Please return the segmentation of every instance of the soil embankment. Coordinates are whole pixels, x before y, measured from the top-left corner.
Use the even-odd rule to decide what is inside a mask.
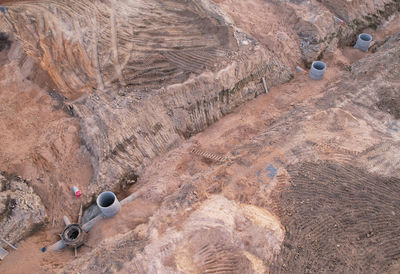
[[[0,25],[11,39],[3,39],[0,55],[0,138],[0,164],[3,170],[20,175],[41,199],[47,213],[46,228],[20,244],[19,250],[10,254],[0,267],[8,273],[34,271],[100,272],[201,272],[224,271],[232,272],[327,271],[341,272],[396,271],[398,256],[397,213],[398,151],[398,34],[386,41],[389,35],[399,32],[399,17],[390,15],[398,9],[397,1],[378,1],[366,6],[360,1],[337,1],[344,5],[330,5],[328,1],[252,1],[246,5],[239,1],[192,1],[187,6],[177,1],[126,1],[124,8],[113,1],[99,3],[63,1],[9,1],[7,15],[0,14]],[[65,214],[74,220],[80,201],[72,198],[71,187],[78,183],[84,194],[82,201],[87,204],[104,188],[121,192],[134,183],[129,192],[138,191],[141,197],[128,205],[114,218],[100,223],[91,231],[88,246],[79,250],[80,257],[74,261],[72,252],[40,253],[40,248],[58,240],[57,234],[62,230],[61,216]],[[328,66],[324,81],[310,81],[307,74],[293,71],[295,65],[308,66],[314,59],[322,59]],[[375,43],[368,54],[344,45],[351,45],[360,30],[371,32]],[[265,95],[261,77],[266,79],[269,92]],[[346,24],[338,23],[333,16],[339,16]],[[226,161],[213,161],[224,156]]]

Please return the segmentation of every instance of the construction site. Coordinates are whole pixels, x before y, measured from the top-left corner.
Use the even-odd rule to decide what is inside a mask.
[[[400,0],[39,0],[0,0],[0,273],[292,273],[400,273]]]

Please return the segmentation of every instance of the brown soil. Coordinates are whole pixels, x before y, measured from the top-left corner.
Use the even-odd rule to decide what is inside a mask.
[[[277,212],[287,230],[281,253],[272,269],[273,272],[297,272],[299,268],[313,272],[320,272],[327,269],[337,272],[360,272],[367,270],[386,271],[392,261],[400,258],[396,243],[400,240],[397,215],[400,211],[398,197],[400,192],[398,179],[387,178],[375,175],[350,165],[328,162],[311,163],[303,162],[295,167],[302,172],[289,172],[292,179],[279,198]],[[348,65],[368,55],[350,47],[326,54],[323,60],[327,63],[328,67],[324,80],[310,83],[307,73],[296,72],[295,77],[290,83],[271,89],[269,93],[239,108],[167,155],[158,157],[141,176],[138,184],[130,192],[143,188],[143,197],[129,204],[114,218],[98,224],[90,233],[88,246],[96,246],[99,241],[127,233],[148,220],[158,209],[167,193],[181,188],[180,176],[208,176],[211,172],[218,180],[200,180],[199,187],[189,184],[182,186],[180,199],[188,208],[198,198],[188,195],[195,189],[203,190],[203,195],[199,190],[199,196],[222,192],[225,196],[244,203],[252,203],[264,208],[272,203],[264,197],[270,197],[271,190],[261,198],[256,195],[258,179],[256,173],[264,163],[274,161],[283,155],[284,146],[275,148],[262,158],[252,159],[251,151],[261,149],[255,146],[246,148],[250,156],[235,160],[233,167],[221,166],[214,168],[212,161],[189,154],[189,148],[195,145],[217,154],[235,156],[236,148],[244,142],[258,135],[282,115],[305,102],[308,98],[321,96],[328,86],[337,81]],[[17,251],[11,253],[0,267],[0,271],[6,273],[23,273],[57,269],[74,260],[72,249],[57,253],[41,253],[40,249],[58,240],[57,234],[64,228],[60,218],[68,212],[75,218],[79,203],[71,194],[70,187],[77,184],[84,192],[92,173],[88,154],[80,142],[78,122],[64,111],[60,102],[52,98],[44,88],[47,77],[32,77],[38,82],[27,79],[27,74],[17,61],[0,66],[0,84],[0,165],[6,170],[30,179],[47,207],[51,222],[46,229],[21,242]],[[396,116],[399,104],[398,98],[388,101],[381,101],[378,107]],[[113,253],[109,256],[122,264],[141,243],[131,243],[124,256],[118,257],[120,253]],[[250,262],[240,260],[230,246],[219,249],[214,247],[219,252],[231,252],[233,259],[241,268]],[[202,237],[214,240],[210,233],[205,232],[193,238],[193,252],[202,252],[195,248],[201,245]],[[91,247],[83,247],[79,249],[80,254],[89,254]],[[319,132],[312,132],[308,135],[320,139]],[[229,175],[235,183],[230,184],[224,182]],[[279,173],[284,183],[289,176]],[[264,31],[255,28],[254,36]],[[397,29],[384,30],[385,35]],[[252,28],[243,21],[243,28]],[[176,201],[171,198],[171,209]],[[260,9],[249,5],[249,9]],[[244,3],[239,9],[247,8]],[[262,89],[261,84],[254,88]],[[260,36],[260,40],[269,38]],[[50,226],[54,218],[54,227]],[[261,180],[268,180],[265,175]]]
[[[364,30],[363,32],[371,34],[375,43],[380,44],[390,36],[400,31],[400,15],[396,13],[396,14],[393,15],[386,21],[376,29],[372,29],[370,28]]]
[[[79,201],[73,199],[71,187],[76,184],[85,194],[85,188],[91,178],[92,170],[89,156],[80,141],[78,120],[68,115],[64,110],[62,101],[52,89],[54,85],[47,74],[41,70],[32,58],[23,55],[19,49],[18,43],[14,43],[9,50],[0,52],[4,56],[5,64],[0,68],[0,166],[3,171],[21,176],[31,181],[32,185],[41,198],[47,210],[50,225],[54,218],[61,218],[66,209],[76,210],[79,206]]]
[[[53,2],[54,6],[61,11],[56,19],[45,1],[5,1],[14,2],[9,9],[10,18],[18,24],[17,28],[21,36],[29,40],[23,42],[38,44],[38,48],[33,48],[34,54],[41,57],[41,65],[48,70],[63,96],[73,100],[96,89],[124,93],[155,90],[168,85],[181,83],[206,70],[215,71],[226,65],[226,55],[237,46],[229,27],[216,20],[210,20],[198,7],[196,3],[175,1],[158,1],[134,3],[127,3],[121,6],[108,2],[100,8],[92,1],[86,5],[74,0],[69,4]],[[50,26],[59,25],[54,31],[58,33],[52,37],[42,28],[42,24]],[[32,17],[41,18],[27,23],[26,18],[22,15],[25,10],[32,12]],[[72,33],[76,33],[75,39],[66,38]],[[47,37],[36,41],[28,41],[37,37]],[[142,12],[147,7],[151,7],[152,12]],[[63,21],[76,22],[71,25],[62,23]],[[87,20],[94,17],[97,21]],[[30,35],[34,28],[35,35]],[[90,50],[95,47],[95,53]]]
[[[294,65],[301,59],[301,54],[297,35],[293,28],[292,28],[284,10],[280,10],[279,6],[272,2],[259,0],[251,1],[223,0],[216,1],[214,0],[232,19],[235,24],[238,28],[243,30],[264,45],[286,63]]]
[[[305,162],[296,167],[288,168],[291,176],[290,185],[287,189],[283,189],[277,201],[280,207],[281,220],[286,229],[285,240],[276,267],[272,268],[272,273],[293,273],[300,269],[308,273],[320,273],[326,271],[337,273],[358,273],[387,271],[393,262],[400,259],[400,252],[397,247],[400,240],[399,221],[400,208],[399,204],[400,182],[399,178],[385,178],[372,174],[349,165],[340,165],[332,162],[310,163]],[[291,169],[296,170],[292,175]]]
[[[314,82],[312,86],[309,85],[309,77],[307,73],[297,73],[294,80],[277,88],[272,88],[267,95],[263,95],[243,106],[239,107],[237,111],[225,117],[210,127],[204,132],[197,135],[186,144],[181,145],[185,147],[194,142],[199,144],[208,151],[216,151],[220,153],[232,150],[245,139],[249,139],[262,131],[266,123],[270,123],[281,113],[290,109],[292,104],[297,104],[310,97],[315,96],[322,92],[328,84],[335,80],[341,73],[341,66],[335,65],[336,60],[326,60],[330,68],[322,81]],[[158,187],[168,187],[154,184],[162,177],[168,178],[166,174],[173,172],[181,176],[185,174],[193,176],[206,172],[213,166],[213,162],[198,156],[194,158],[191,154],[177,155],[172,151],[172,159],[156,158],[145,174],[140,174],[143,179],[129,191],[134,192],[142,186],[146,186],[144,191],[145,205],[139,201],[131,203],[128,209],[123,211],[114,218],[98,225],[90,232],[88,246],[96,246],[99,240],[114,236],[131,230],[139,224],[145,222],[147,217],[153,214],[162,200],[162,196],[158,196]],[[33,269],[56,269],[68,262],[73,260],[73,250],[67,250],[57,253],[41,253],[40,249],[58,240],[57,234],[63,229],[62,216],[56,218],[56,229],[51,228],[45,232],[36,235],[22,242],[18,251],[11,253],[1,267],[9,273],[19,273]],[[241,202],[246,202],[247,197],[251,197],[251,192],[254,188],[247,190],[240,187],[229,187],[223,191],[226,195],[236,197],[243,196]],[[235,166],[234,180],[248,176],[249,171],[247,165]],[[38,257],[34,262],[30,260],[27,264],[20,263],[17,270],[13,268],[13,263],[21,258],[28,257],[33,253]],[[207,190],[213,192],[220,192],[221,185],[214,183],[208,186],[204,185]],[[172,179],[167,180],[169,192],[175,189],[180,182]],[[91,250],[87,247],[83,247],[78,250],[81,255]],[[60,210],[59,213],[78,212],[77,207],[72,210]],[[221,169],[218,176],[227,176]],[[54,254],[68,254],[63,258],[59,255],[54,256]],[[269,161],[266,159],[258,159],[259,162]],[[182,201],[187,201],[188,197],[184,196]],[[262,84],[258,88],[263,89]],[[337,55],[341,56],[340,50]],[[67,199],[72,200],[69,196]]]
[[[145,223],[148,217],[153,215],[164,197],[182,184],[180,180],[175,180],[176,176],[198,176],[202,174],[208,174],[214,167],[214,162],[198,156],[193,157],[189,151],[182,153],[182,149],[197,143],[202,148],[212,152],[217,152],[221,155],[233,150],[245,140],[249,140],[259,134],[282,114],[311,97],[319,97],[328,86],[336,80],[351,62],[343,55],[340,49],[324,58],[328,68],[324,80],[310,83],[308,73],[297,72],[294,79],[289,83],[276,88],[272,88],[268,94],[261,95],[255,100],[239,107],[235,112],[226,116],[203,132],[188,141],[176,150],[172,151],[166,157],[157,157],[141,176],[140,182],[129,191],[134,192],[140,189],[143,193],[144,203],[139,200],[131,204],[114,218],[103,223],[99,223],[89,234],[88,246],[96,246],[100,240],[128,232],[141,223]],[[239,162],[227,170],[222,167],[213,172],[221,179],[216,182],[206,180],[198,187],[204,191],[211,193],[220,193],[222,190],[225,196],[238,200],[243,203],[254,203],[259,206],[264,207],[272,203],[265,201],[265,197],[260,198],[256,193],[258,187],[250,187],[254,183],[258,185],[258,179],[255,175],[261,164],[267,162],[273,162],[276,157],[282,157],[281,148],[276,147],[274,153],[264,158],[254,159],[254,163]],[[1,267],[8,273],[19,273],[33,269],[57,269],[74,259],[72,250],[66,250],[59,253],[48,253],[40,254],[40,248],[48,245],[57,240],[56,232],[60,232],[63,227],[60,216],[57,220],[56,229],[51,229],[36,235],[22,242],[21,247],[18,251],[11,253]],[[18,269],[13,269],[13,263],[21,258],[29,257],[33,252],[37,259],[26,264],[19,263]],[[191,206],[190,197],[183,194],[193,192],[188,185],[179,192],[184,196],[178,199],[184,201],[184,205]],[[250,181],[245,184],[240,183],[228,185],[223,184],[225,177],[229,177],[234,181],[242,182],[243,180]],[[78,250],[81,255],[90,251],[89,247],[83,247]],[[346,48],[345,51],[352,52],[359,51],[351,48]],[[159,184],[160,180],[166,180],[168,184]],[[171,198],[171,203],[175,203],[175,198]],[[68,254],[63,257],[55,254]],[[71,212],[63,209],[62,213]],[[262,89],[261,83],[257,88]]]
[[[400,117],[400,95],[396,89],[385,89],[387,90],[382,90],[380,94],[380,101],[376,104],[379,109],[392,115],[396,118],[394,119],[399,119]]]
[[[4,50],[4,49],[8,49],[10,47],[11,43],[11,41],[7,38],[9,38],[7,34],[0,32],[0,52]]]

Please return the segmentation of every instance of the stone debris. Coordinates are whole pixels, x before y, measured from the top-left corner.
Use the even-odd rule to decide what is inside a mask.
[[[30,182],[19,177],[10,175],[4,172],[3,171],[0,175],[0,237],[14,243],[19,241],[25,236],[30,234],[33,229],[43,225],[46,217],[46,212],[41,200],[28,183]]]

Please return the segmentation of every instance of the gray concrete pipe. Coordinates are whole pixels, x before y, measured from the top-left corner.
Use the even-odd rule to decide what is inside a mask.
[[[319,80],[323,79],[326,68],[326,64],[324,62],[318,61],[314,61],[312,64],[309,75],[314,80]]]
[[[94,218],[89,221],[82,226],[82,227],[85,232],[89,232],[89,231],[97,222],[106,217],[102,214],[99,214]],[[122,206],[138,198],[139,194],[138,193],[134,193],[132,194],[121,201],[120,204]]]
[[[98,196],[97,201],[97,206],[98,206],[105,217],[112,217],[118,213],[120,211],[121,205],[116,196],[113,192],[109,191],[105,191]]]
[[[364,33],[361,33],[358,37],[358,39],[354,48],[357,48],[365,52],[369,50],[370,44],[372,40],[372,36],[368,34]]]
[[[92,229],[95,224],[106,217],[103,210],[102,210],[102,214],[97,215],[97,216],[86,223],[82,225],[82,230],[87,233],[91,229]],[[119,212],[120,206],[121,206],[130,202],[134,200],[139,197],[139,193],[134,193],[124,199],[119,203],[117,199],[116,198],[114,193],[107,191],[106,192],[114,194],[108,197],[115,197],[114,204],[116,200],[119,204],[118,209],[118,210],[114,215]],[[48,250],[55,251],[60,250],[66,246],[66,244],[62,241],[64,240],[60,240],[47,248],[50,249]],[[64,218],[64,222],[65,222],[67,226],[71,224],[69,220],[65,215]],[[104,199],[104,197],[102,192],[97,199],[97,204],[101,210],[99,203],[99,199],[101,195]],[[111,201],[112,199],[108,200]]]

